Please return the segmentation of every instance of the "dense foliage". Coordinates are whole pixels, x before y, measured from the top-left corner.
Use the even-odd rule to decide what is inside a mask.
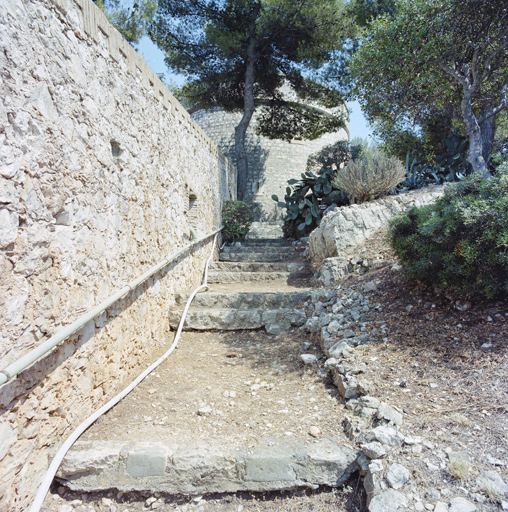
[[[498,168],[495,176],[489,180],[474,174],[449,187],[443,197],[434,204],[408,210],[403,216],[393,221],[390,226],[391,243],[402,263],[409,278],[423,282],[461,296],[481,298],[508,297],[508,158]]]
[[[380,153],[375,154],[362,157],[356,160],[351,160],[342,168],[338,169],[332,181],[333,187],[346,193],[351,203],[362,203],[368,200],[372,200],[388,193],[404,180],[406,176],[405,168],[401,161],[394,157],[388,157]]]
[[[371,120],[378,120],[389,130],[406,121],[422,127],[433,116],[436,109],[445,113],[451,119],[456,115],[469,142],[468,159],[474,171],[486,172],[494,137],[496,116],[506,107],[508,82],[508,0],[485,1],[478,0],[397,0],[395,14],[378,18],[369,25],[360,49],[352,61],[352,72],[363,109]]]
[[[253,220],[252,210],[249,205],[241,201],[225,201],[223,207],[222,216],[224,228],[222,231],[223,242],[230,243],[236,241],[243,241],[248,233]]]
[[[150,30],[151,39],[166,53],[165,63],[173,70],[185,74],[190,81],[184,93],[191,106],[202,108],[216,106],[244,112],[242,118],[235,130],[235,154],[238,177],[237,182],[238,198],[242,199],[245,191],[248,168],[245,146],[245,135],[253,115],[257,100],[263,100],[264,110],[259,126],[265,135],[284,138],[317,136],[345,124],[340,109],[334,115],[315,109],[304,109],[298,106],[297,98],[304,97],[330,107],[340,106],[341,98],[336,91],[308,79],[310,74],[316,79],[320,67],[334,56],[344,40],[352,34],[354,26],[341,0],[207,0],[159,0],[158,15]],[[296,98],[281,92],[284,85],[296,94]]]

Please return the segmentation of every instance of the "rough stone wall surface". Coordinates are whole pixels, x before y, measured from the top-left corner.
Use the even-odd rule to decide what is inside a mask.
[[[352,253],[357,246],[371,236],[374,232],[387,225],[389,220],[411,206],[422,206],[433,202],[444,193],[444,187],[432,187],[430,188],[387,197],[373,202],[336,208],[325,215],[319,227],[310,234],[308,248],[309,258],[316,269],[320,270],[325,259],[333,257],[345,257]]]
[[[222,200],[234,198],[236,186],[233,166],[219,153],[218,149],[90,0],[0,0],[0,319],[0,370],[189,242],[189,197],[193,197],[193,228],[202,236],[219,227]],[[0,388],[0,511],[26,511],[53,454],[76,426],[141,372],[140,361],[163,347],[167,333],[167,313],[176,293],[199,283],[211,246],[211,239],[182,256],[114,304],[46,356]]]
[[[256,111],[247,132],[247,144],[249,172],[247,179],[247,187],[245,201],[254,206],[255,221],[275,221],[281,219],[285,210],[278,207],[271,197],[274,193],[282,200],[285,194],[288,180],[292,178],[299,179],[301,174],[305,171],[308,157],[327,145],[333,144],[339,140],[348,140],[348,134],[346,130],[342,129],[337,132],[326,134],[315,140],[294,140],[290,142],[269,139],[255,134],[256,120]],[[208,110],[199,110],[191,115],[201,127],[219,146],[231,160],[235,162],[234,149],[234,130],[241,118],[241,113],[227,112],[218,108]]]

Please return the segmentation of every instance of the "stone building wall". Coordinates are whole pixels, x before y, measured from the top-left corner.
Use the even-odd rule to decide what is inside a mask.
[[[327,145],[333,144],[339,140],[349,140],[348,130],[342,129],[336,132],[326,134],[315,140],[294,140],[290,142],[269,139],[255,134],[256,116],[256,111],[247,132],[247,144],[249,172],[247,179],[247,187],[245,201],[254,206],[255,221],[276,221],[280,219],[285,211],[277,206],[271,197],[274,194],[283,199],[288,180],[292,178],[300,179],[301,173],[305,171],[308,157]],[[243,114],[227,112],[219,108],[209,110],[200,110],[193,113],[192,117],[201,127],[218,145],[231,160],[235,162],[234,149],[234,131]]]
[[[189,242],[189,225],[203,236],[219,226],[222,200],[234,198],[236,187],[234,169],[217,148],[90,0],[0,0],[0,319],[0,370]],[[211,238],[133,290],[39,361],[0,387],[0,511],[26,511],[50,460],[68,434],[92,412],[105,403],[145,368],[139,364],[167,345],[167,313],[176,293],[201,282],[204,263],[211,249]]]

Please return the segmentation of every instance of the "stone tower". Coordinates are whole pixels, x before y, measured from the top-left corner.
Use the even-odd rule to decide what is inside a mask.
[[[298,179],[305,170],[308,157],[326,146],[341,140],[349,140],[349,132],[346,128],[332,133],[328,133],[315,140],[299,140],[295,139],[289,142],[278,139],[274,140],[256,134],[257,109],[247,132],[247,146],[249,173],[247,177],[247,186],[244,201],[253,206],[255,221],[278,221],[282,216],[285,210],[278,207],[271,197],[274,194],[283,199],[288,180],[292,178]],[[235,161],[234,148],[234,131],[242,116],[241,112],[227,112],[220,108],[215,108],[208,110],[200,110],[193,112],[191,116],[205,132],[221,149],[231,160]]]

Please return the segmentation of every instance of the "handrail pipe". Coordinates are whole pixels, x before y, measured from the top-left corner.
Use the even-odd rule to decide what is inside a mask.
[[[187,250],[221,231],[222,227],[194,241],[183,248],[177,251],[162,261],[128,284],[104,301],[80,317],[60,331],[38,346],[0,371],[0,385],[4,384],[45,354],[62,341],[74,333],[95,317],[101,313],[118,300],[179,256]],[[196,236],[195,232],[191,232],[191,236]]]

